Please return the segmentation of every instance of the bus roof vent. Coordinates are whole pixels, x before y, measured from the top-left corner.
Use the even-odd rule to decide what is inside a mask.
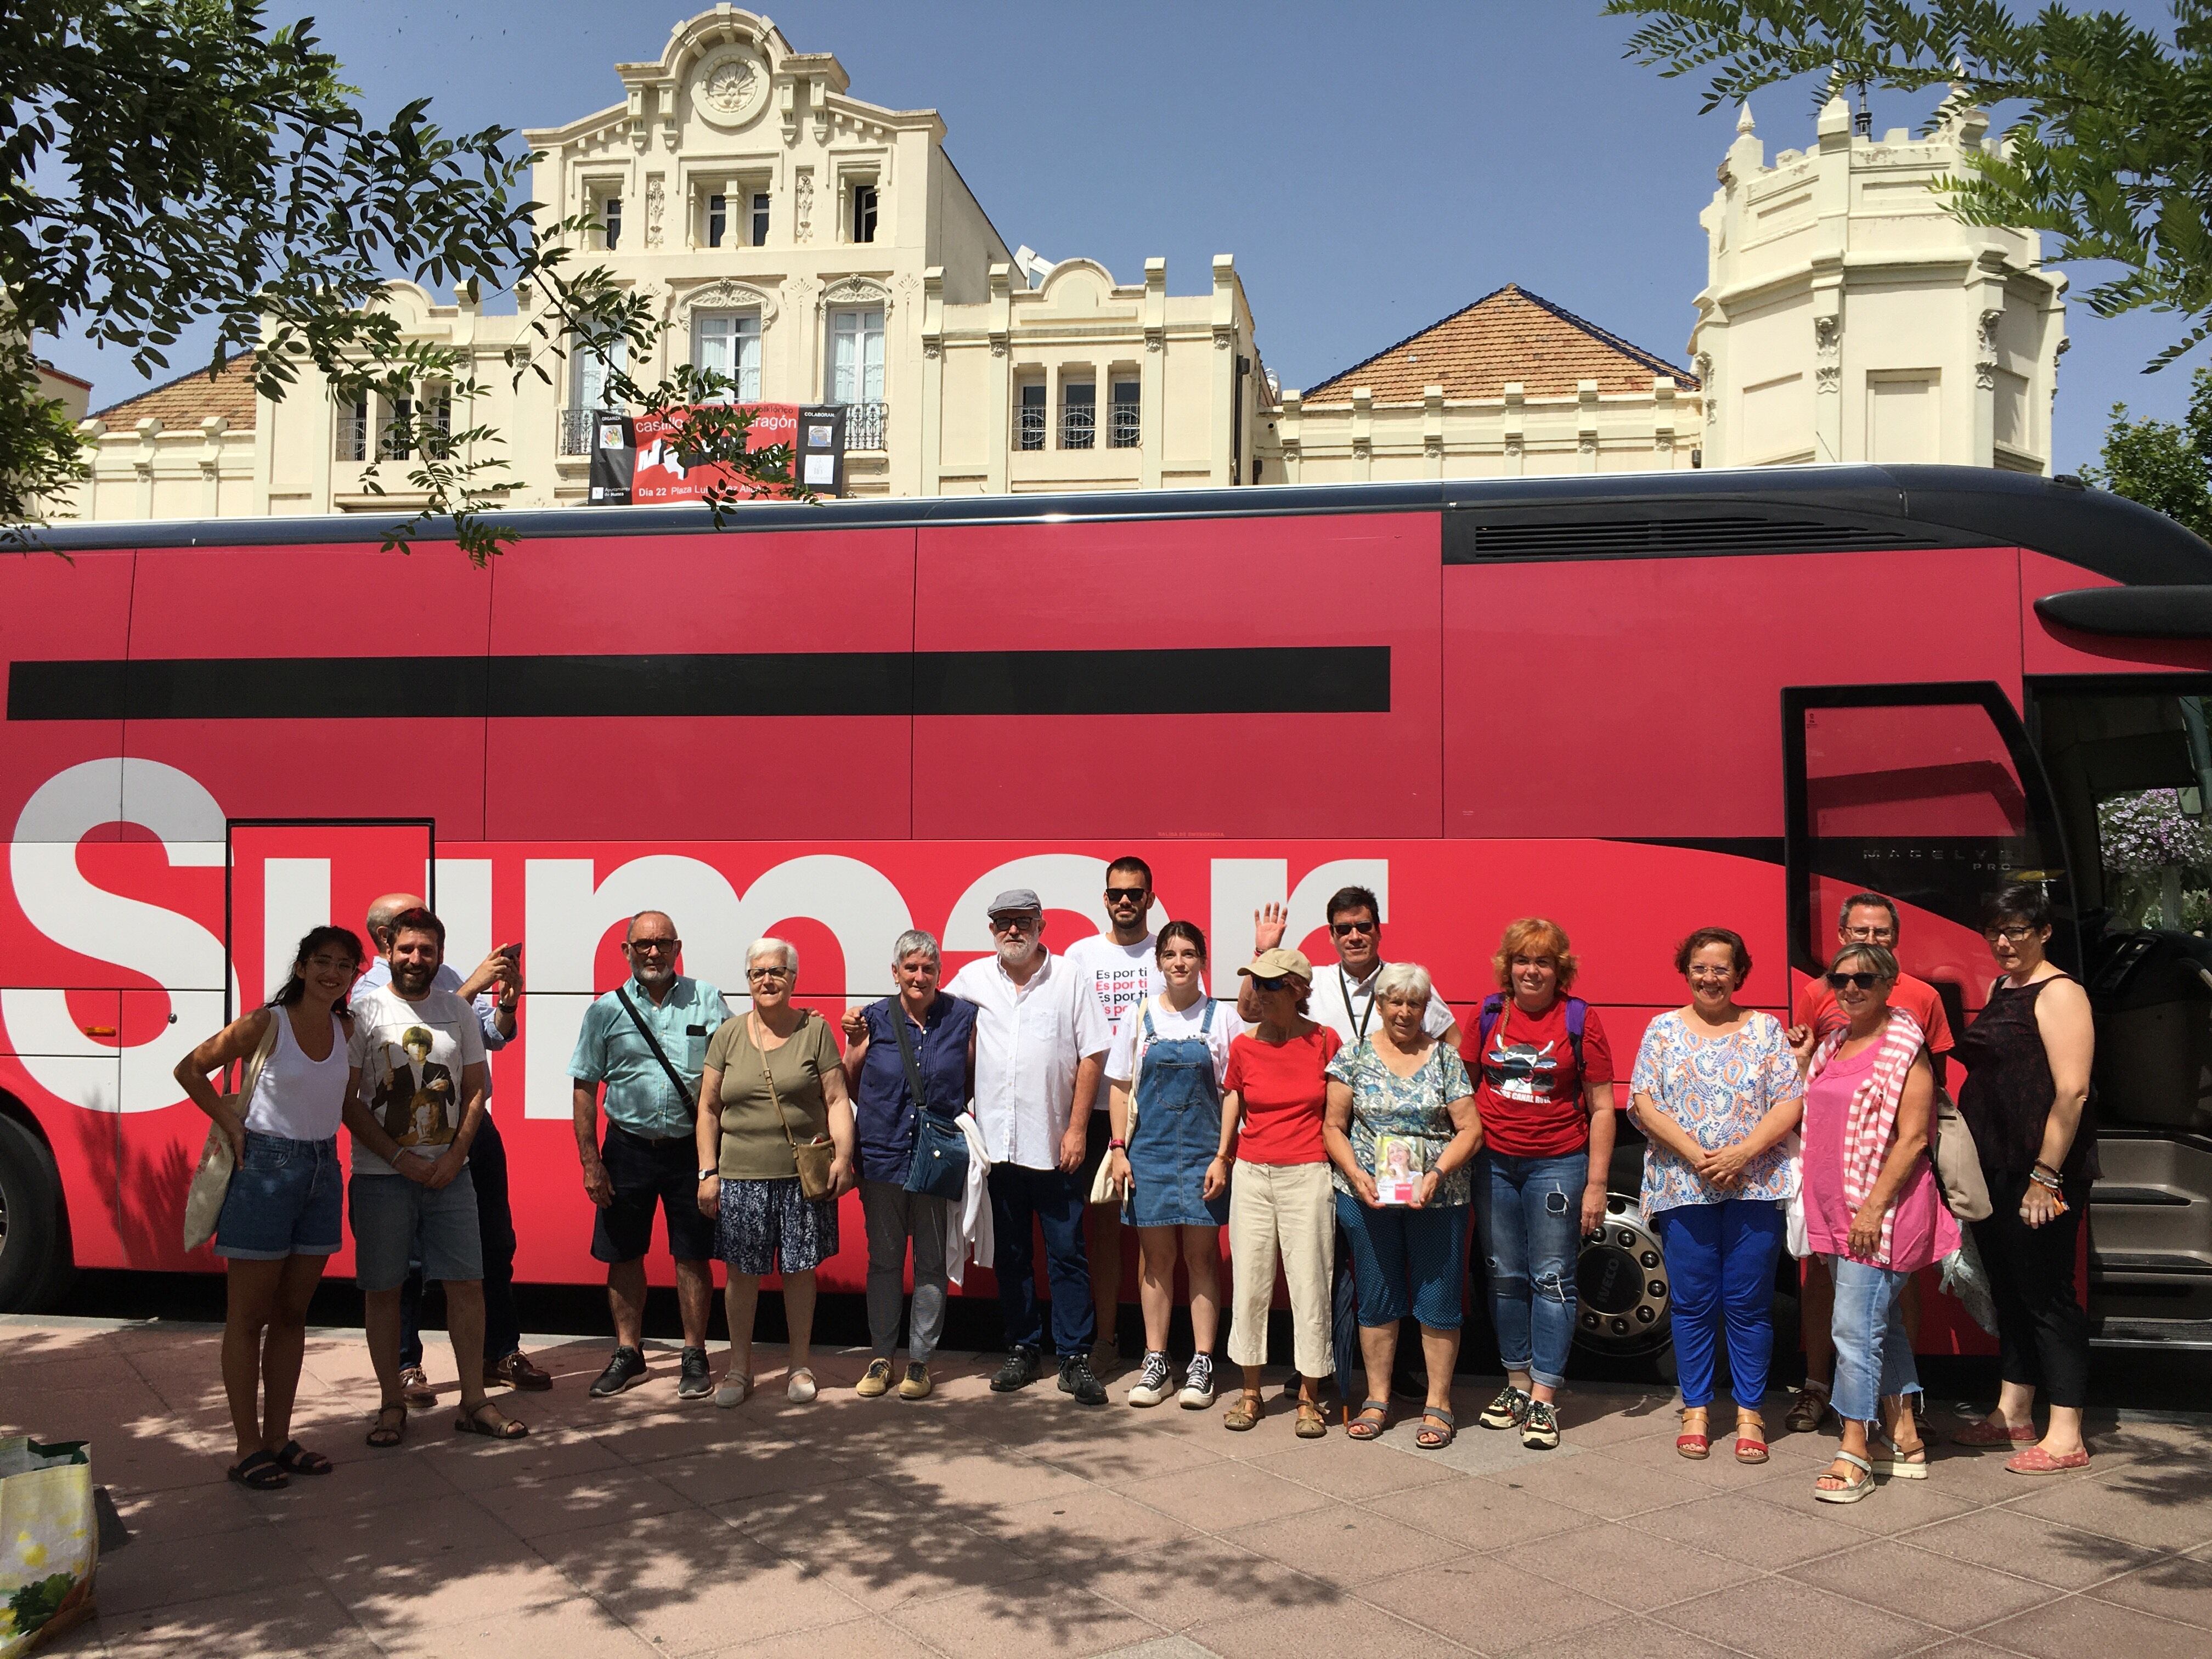
[[[1935,545],[1927,526],[1900,520],[1881,520],[1843,514],[1769,514],[1753,509],[1726,513],[1638,513],[1633,516],[1560,507],[1542,513],[1468,507],[1447,512],[1443,555],[1449,563],[1594,557],[1632,558],[1926,547]]]

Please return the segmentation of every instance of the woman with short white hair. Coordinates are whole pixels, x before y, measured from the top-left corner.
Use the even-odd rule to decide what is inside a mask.
[[[1369,1036],[1331,1060],[1324,1142],[1334,1166],[1337,1216],[1352,1252],[1367,1398],[1346,1424],[1348,1437],[1376,1439],[1388,1425],[1389,1391],[1399,1324],[1409,1311],[1420,1322],[1428,1376],[1425,1406],[1414,1443],[1422,1449],[1442,1449],[1457,1431],[1449,1389],[1459,1347],[1471,1182],[1469,1169],[1481,1138],[1470,1079],[1457,1054],[1424,1029],[1433,987],[1427,971],[1415,963],[1391,963],[1377,973],[1374,1003],[1381,1017]],[[1400,1146],[1413,1175],[1404,1188],[1379,1185],[1376,1176]]]
[[[811,1401],[818,1389],[808,1362],[817,1266],[838,1251],[837,1200],[854,1184],[855,1127],[836,1042],[826,1020],[793,1004],[799,956],[789,942],[770,937],[757,940],[745,953],[751,1008],[743,1018],[724,1020],[708,1041],[701,1084],[697,1140],[702,1179],[697,1197],[701,1211],[718,1222],[717,1253],[728,1267],[726,1294],[731,1345],[729,1365],[714,1400],[722,1407],[739,1405],[752,1389],[751,1339],[760,1278],[781,1270],[790,1348],[787,1395],[794,1404]],[[826,1190],[811,1196],[803,1189],[802,1168],[819,1166],[827,1154]]]

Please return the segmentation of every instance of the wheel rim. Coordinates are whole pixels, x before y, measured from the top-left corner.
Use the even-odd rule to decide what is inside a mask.
[[[1668,1340],[1670,1289],[1663,1254],[1656,1236],[1644,1225],[1636,1200],[1619,1194],[1608,1195],[1607,1218],[1598,1234],[1584,1243],[1577,1260],[1577,1346],[1596,1352],[1624,1355],[1645,1353],[1663,1346]]]

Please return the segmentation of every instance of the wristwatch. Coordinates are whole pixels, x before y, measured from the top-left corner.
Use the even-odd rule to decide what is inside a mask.
[[[709,1167],[698,1170],[696,1179],[702,1182],[707,1179],[719,1176],[719,1170],[715,1167]]]

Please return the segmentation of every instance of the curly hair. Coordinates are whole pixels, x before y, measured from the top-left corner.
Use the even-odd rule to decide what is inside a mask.
[[[1719,944],[1729,946],[1739,988],[1747,980],[1753,965],[1750,954],[1741,935],[1732,929],[1717,927],[1705,927],[1694,931],[1678,945],[1674,959],[1676,973],[1686,975],[1691,960],[1698,951],[1711,945]]]
[[[1564,995],[1572,987],[1579,968],[1578,957],[1572,953],[1567,934],[1556,923],[1542,917],[1527,917],[1512,921],[1505,930],[1498,952],[1492,958],[1497,984],[1503,989],[1511,990],[1511,964],[1515,956],[1550,956],[1555,965],[1558,992]]]

